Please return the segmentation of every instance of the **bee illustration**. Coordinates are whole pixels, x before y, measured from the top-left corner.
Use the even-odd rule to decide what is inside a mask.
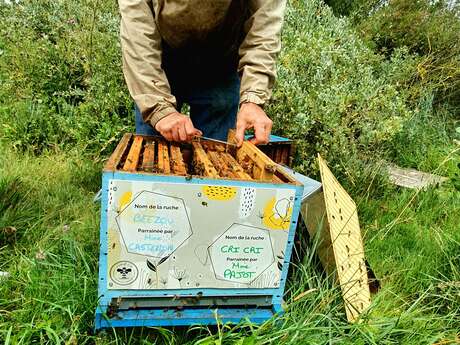
[[[130,268],[125,267],[121,267],[117,269],[117,272],[120,273],[121,277],[121,279],[128,279],[128,277],[127,277],[132,271],[132,269]]]

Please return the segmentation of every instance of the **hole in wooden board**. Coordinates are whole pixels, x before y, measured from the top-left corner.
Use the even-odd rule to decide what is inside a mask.
[[[345,245],[347,253],[348,255],[350,253],[350,249],[348,245]]]
[[[341,266],[341,270],[344,271],[345,270],[344,266]]]

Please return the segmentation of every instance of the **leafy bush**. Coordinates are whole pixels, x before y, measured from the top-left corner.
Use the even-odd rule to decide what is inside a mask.
[[[359,14],[366,14],[368,13],[382,2],[382,0],[325,0],[326,4],[331,7],[336,15],[344,15],[346,16],[351,15],[355,16]]]
[[[406,85],[413,93],[412,99],[416,102],[429,89],[436,93],[435,103],[447,101],[455,105],[460,104],[460,3],[456,1],[450,1],[440,0],[436,1],[424,0],[411,1],[401,0],[379,1],[348,0],[344,1],[330,0],[326,1],[338,14],[349,15],[356,24],[361,36],[371,43],[372,48],[390,56],[394,50],[406,46],[410,53],[416,53],[419,57],[418,65],[413,75]]]
[[[77,145],[85,147],[89,152],[107,154],[124,131],[132,130],[132,103],[125,86],[122,74],[118,34],[118,16],[115,2],[105,0],[101,2],[60,0],[52,1],[25,0],[17,4],[8,5],[0,3],[0,103],[1,137],[20,149],[39,153],[46,149]],[[398,134],[418,103],[413,101],[413,90],[406,88],[420,66],[420,60],[406,47],[396,47],[385,55],[377,53],[364,43],[348,19],[337,19],[329,8],[318,0],[292,1],[287,13],[283,39],[284,48],[280,58],[278,83],[268,111],[275,121],[275,131],[298,141],[297,168],[305,172],[312,172],[315,153],[320,152],[336,165],[337,172],[364,161],[370,156],[385,154],[383,148]]]
[[[118,40],[118,20],[116,3],[112,1],[93,2],[53,1],[24,0],[17,4],[8,5],[0,2],[0,93],[0,119],[3,125],[2,132],[4,138],[12,141],[16,147],[40,152],[48,147],[71,145],[82,143],[90,149],[99,151],[111,138],[120,136],[128,127],[131,122],[132,102],[124,86]]]
[[[378,50],[387,53],[404,46],[408,48],[411,53],[415,53],[421,56],[414,79],[420,82],[422,89],[429,88],[435,90],[439,96],[437,102],[446,100],[458,104],[460,99],[460,9],[453,6],[456,2],[451,2],[451,7],[444,1],[419,0],[415,1],[391,0],[387,6],[383,6],[359,23],[358,29],[366,39],[373,42]]]
[[[317,1],[294,1],[286,14],[286,23],[283,35],[284,48],[280,58],[277,87],[274,92],[273,100],[268,110],[275,120],[275,130],[297,141],[298,158],[296,162],[297,168],[305,172],[313,170],[315,156],[318,151],[336,164],[336,171],[342,171],[360,161],[363,157],[375,154],[379,155],[383,145],[400,131],[405,120],[411,116],[413,112],[407,103],[407,94],[401,85],[401,80],[405,80],[414,70],[416,61],[404,49],[396,50],[389,60],[375,53],[364,44],[348,20],[335,18],[330,8]]]

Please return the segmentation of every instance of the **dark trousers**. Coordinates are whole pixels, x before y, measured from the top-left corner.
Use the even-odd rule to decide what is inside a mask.
[[[182,106],[187,103],[190,107],[190,116],[195,127],[203,132],[204,136],[226,141],[228,129],[235,127],[237,114],[239,106],[239,98],[240,80],[236,70],[237,57],[233,56],[224,56],[212,50],[199,49],[195,50],[191,49],[179,51],[172,50],[164,45],[163,60],[163,68],[170,84],[172,94],[177,98],[177,110],[181,113]],[[159,134],[149,125],[144,122],[137,106],[135,110],[136,124],[136,133],[147,135]]]

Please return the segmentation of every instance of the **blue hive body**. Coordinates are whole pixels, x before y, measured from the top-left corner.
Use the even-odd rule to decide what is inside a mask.
[[[211,178],[204,176],[180,176],[173,173],[154,173],[139,169],[127,171],[121,167],[133,157],[132,150],[138,150],[139,160],[133,163],[138,168],[147,155],[142,148],[127,145],[126,141],[119,146],[103,172],[102,183],[98,303],[95,326],[96,330],[115,327],[207,325],[245,320],[261,323],[283,312],[282,302],[304,186],[290,178],[277,178],[273,181],[262,181],[227,178]]]

